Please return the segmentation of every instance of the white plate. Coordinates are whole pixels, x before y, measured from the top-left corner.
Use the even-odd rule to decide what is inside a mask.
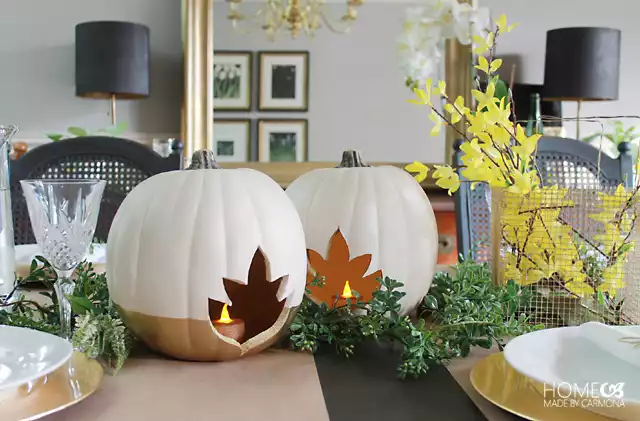
[[[55,370],[69,360],[73,352],[73,346],[67,341],[54,335],[30,329],[0,325],[0,390],[19,386],[39,378]]]
[[[25,244],[15,246],[15,261],[17,266],[29,266],[36,255],[42,255],[42,252],[40,248],[37,244]],[[93,253],[88,253],[86,260],[91,263],[96,264],[106,264],[106,244],[93,244]]]
[[[603,398],[610,403],[609,407],[591,405],[585,408],[594,412],[620,420],[640,420],[640,368],[620,359],[596,345],[581,333],[580,327],[565,327],[563,328],[547,329],[520,336],[510,341],[505,348],[504,355],[508,363],[517,371],[527,377],[544,384],[545,390],[550,393],[548,399],[564,398],[568,392],[574,394],[570,397],[579,403],[586,385],[591,396]],[[623,396],[610,394],[615,390],[609,386],[624,383],[622,390]],[[623,402],[624,408],[612,403]],[[637,351],[640,357],[640,347]],[[563,390],[558,393],[558,387]]]

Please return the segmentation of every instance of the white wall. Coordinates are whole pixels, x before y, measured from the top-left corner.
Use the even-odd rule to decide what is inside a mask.
[[[523,66],[517,73],[517,82],[542,84],[544,79],[544,67],[546,36],[546,31],[555,28],[577,26],[604,26],[622,30],[622,39],[620,77],[620,92],[618,101],[583,103],[581,116],[607,115],[640,115],[640,32],[640,1],[626,0],[480,0],[481,4],[490,8],[495,16],[505,13],[510,22],[518,22],[519,26],[510,33],[499,38],[498,54],[520,54]],[[581,137],[600,130],[599,124],[583,122],[581,126]],[[563,103],[563,117],[575,117],[577,108],[575,103]],[[575,122],[565,122],[568,137],[575,137]],[[634,120],[625,120],[625,124],[639,124]]]

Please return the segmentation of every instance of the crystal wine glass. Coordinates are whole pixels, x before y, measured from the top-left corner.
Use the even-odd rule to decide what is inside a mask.
[[[65,179],[22,180],[21,182],[35,238],[44,256],[51,264],[59,277],[54,286],[58,299],[60,312],[61,336],[68,340],[71,340],[71,306],[66,296],[73,293],[74,286],[71,277],[78,264],[84,260],[88,251],[95,231],[102,195],[106,184],[104,180],[90,179],[83,180]]]

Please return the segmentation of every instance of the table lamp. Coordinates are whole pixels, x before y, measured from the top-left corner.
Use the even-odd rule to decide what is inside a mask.
[[[141,99],[149,96],[149,52],[150,48],[148,27],[136,23],[112,21],[94,21],[77,24],[75,30],[76,44],[75,48],[76,66],[75,80],[76,84],[76,96],[88,98],[111,99],[111,116],[112,124],[116,125],[116,99]]]
[[[605,101],[618,99],[621,32],[615,29],[592,27],[556,28],[547,32],[546,43],[546,52],[543,93],[542,98],[547,101],[577,101],[576,138],[580,139],[580,117],[581,105],[583,101]]]

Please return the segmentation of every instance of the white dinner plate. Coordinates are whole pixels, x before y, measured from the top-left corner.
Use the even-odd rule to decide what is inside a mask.
[[[0,390],[19,386],[44,376],[60,367],[71,358],[73,351],[71,343],[54,335],[30,329],[10,326],[0,325]]]
[[[564,399],[565,405],[571,402],[585,402],[585,409],[620,420],[640,421],[640,368],[616,357],[601,347],[597,346],[582,333],[579,327],[564,327],[537,331],[515,338],[508,343],[504,351],[505,360],[519,373],[544,385],[545,398],[559,400]],[[586,386],[591,397],[604,399],[607,403],[599,407],[584,400]],[[570,400],[565,398],[569,392]],[[619,389],[622,393],[614,393]],[[636,348],[639,355],[640,348]]]

